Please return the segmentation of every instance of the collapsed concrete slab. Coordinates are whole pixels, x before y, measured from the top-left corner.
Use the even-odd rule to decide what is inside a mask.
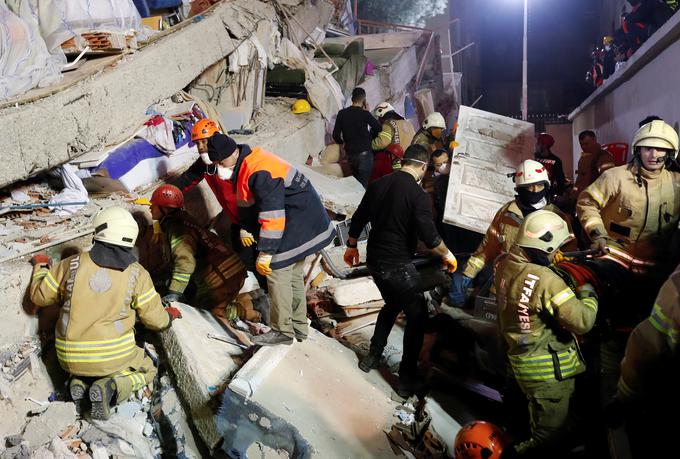
[[[363,187],[354,177],[336,178],[326,176],[305,166],[297,165],[296,167],[308,177],[319,195],[325,207],[335,213],[350,216],[355,212],[360,203],[365,191]]]

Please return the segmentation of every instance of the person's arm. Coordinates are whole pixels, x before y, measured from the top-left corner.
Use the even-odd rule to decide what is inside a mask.
[[[597,160],[596,165],[596,169],[598,177],[607,170],[611,169],[611,168],[615,167],[614,157],[606,150],[602,150]]]
[[[135,287],[131,306],[136,312],[143,325],[153,331],[158,331],[166,329],[170,326],[172,318],[171,314],[163,307],[161,299],[154,287],[150,276],[148,272],[142,268],[140,274],[139,279]]]
[[[272,178],[270,172],[265,170],[261,170],[253,173],[249,179],[249,185],[258,203],[258,208],[259,212],[257,216],[258,223],[260,227],[257,248],[258,252],[269,254],[276,254],[282,239],[286,224],[285,203],[285,187],[283,178]]]
[[[51,268],[49,266],[47,261],[34,263],[33,272],[30,287],[30,299],[32,303],[39,307],[45,307],[54,305],[60,303],[62,296],[61,282],[65,277],[67,265],[62,262]]]
[[[170,229],[167,236],[170,246],[173,265],[171,282],[168,288],[169,292],[183,294],[196,268],[196,261],[195,257],[196,249],[196,242],[189,232],[176,227]]]
[[[608,237],[608,233],[601,215],[602,211],[616,191],[614,180],[610,173],[605,173],[579,194],[576,209],[577,215],[585,232],[597,248],[604,250],[606,246],[606,241]]]
[[[502,250],[502,243],[500,239],[502,236],[500,228],[500,221],[503,213],[507,211],[507,206],[504,206],[497,212],[488,228],[482,241],[474,253],[469,258],[464,270],[463,275],[473,279],[484,269],[487,264],[493,262]]]
[[[381,127],[379,122],[371,113],[366,110],[367,120],[368,124],[370,128],[370,132],[372,139],[375,139],[379,134],[381,130]]]
[[[576,293],[567,286],[562,279],[555,275],[549,279],[549,284],[543,287],[540,292],[542,304],[546,311],[556,319],[560,325],[570,332],[581,335],[587,333],[593,327],[597,313],[598,307],[598,301],[593,287],[589,284],[585,284],[577,289]]]
[[[432,213],[432,205],[428,194],[419,189],[414,191],[416,194],[415,198],[414,215],[416,226],[416,231],[420,239],[425,243],[426,247],[441,257],[448,271],[452,273],[456,271],[457,267],[457,260],[453,254],[444,243],[437,231]]]
[[[187,192],[203,180],[206,169],[206,166],[200,158],[199,158],[184,172],[180,175],[168,181],[168,183],[178,187],[182,192]]]
[[[358,239],[366,225],[370,220],[372,204],[371,204],[376,187],[376,184],[370,184],[363,197],[357,209],[352,217],[350,227],[348,231],[348,236],[347,247],[343,258],[347,265],[352,267],[359,263]]]
[[[565,190],[566,178],[564,173],[562,160],[558,157],[556,161],[555,174],[555,178],[556,186],[555,195],[562,195]]]
[[[343,144],[342,129],[343,111],[339,111],[337,116],[333,131],[332,136],[336,144]]]
[[[393,130],[391,125],[387,122],[382,124],[382,129],[379,133],[373,140],[371,144],[372,150],[377,151],[384,149],[391,144],[393,136]]]

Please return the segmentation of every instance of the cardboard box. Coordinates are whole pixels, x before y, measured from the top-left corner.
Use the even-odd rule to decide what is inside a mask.
[[[162,30],[163,16],[159,15],[155,16],[152,16],[144,18],[142,18],[142,24],[154,30]]]

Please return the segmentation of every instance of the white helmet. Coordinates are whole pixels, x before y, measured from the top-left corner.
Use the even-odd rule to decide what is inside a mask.
[[[640,127],[633,140],[632,147],[634,151],[638,147],[649,147],[669,150],[673,158],[677,157],[679,143],[678,134],[673,127],[662,120],[655,120]]]
[[[384,102],[382,103],[381,103],[377,106],[376,107],[374,111],[376,117],[381,118],[386,114],[391,111],[395,111],[394,107],[390,104],[388,102]]]
[[[550,182],[548,173],[543,164],[537,161],[528,159],[522,162],[517,168],[513,178],[517,188],[524,187],[534,184],[543,183],[548,186]]]
[[[538,210],[528,215],[520,226],[519,233],[515,242],[519,246],[525,248],[532,248],[540,250],[548,254],[552,254],[557,250],[572,237],[567,224],[560,216],[553,212],[546,210]]]
[[[94,240],[104,242],[123,247],[133,247],[139,232],[139,227],[130,212],[121,207],[109,207],[98,212],[95,216],[92,223],[94,230]]]
[[[426,130],[430,128],[436,128],[445,129],[446,127],[445,120],[443,116],[438,112],[431,112],[425,119],[422,124],[422,128]]]

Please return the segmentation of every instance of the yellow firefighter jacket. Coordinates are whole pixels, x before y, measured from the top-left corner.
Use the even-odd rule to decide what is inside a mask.
[[[513,245],[509,253],[501,258],[494,281],[497,293],[498,315],[500,330],[506,344],[509,361],[518,382],[565,380],[586,370],[573,334],[584,334],[591,329],[595,321],[598,304],[594,291],[587,284],[579,294],[580,300],[559,276],[547,267],[531,263],[520,246]]]
[[[52,268],[35,265],[30,290],[31,302],[40,307],[60,304],[61,308],[56,329],[56,352],[60,364],[67,373],[79,376],[104,377],[128,368],[131,362],[145,352],[135,344],[134,324],[137,316],[147,328],[156,331],[162,330],[170,326],[170,316],[164,309],[148,272],[138,263],[131,264],[123,271],[101,267],[95,264],[88,253],[82,253],[65,259]]]
[[[415,134],[414,128],[410,122],[406,120],[398,120],[390,119],[384,121],[382,124],[382,129],[378,136],[374,138],[371,145],[373,150],[376,151],[382,150],[393,144],[398,144],[402,147],[404,151],[410,146]]]
[[[191,280],[197,285],[196,296],[191,304],[201,307],[211,308],[230,303],[235,297],[243,285],[246,275],[245,266],[231,248],[224,243],[215,235],[201,227],[195,221],[189,214],[183,211],[177,211],[164,218],[161,222],[164,242],[161,249],[161,257],[166,265],[172,267],[169,291],[183,293]]]
[[[622,400],[640,399],[652,396],[665,401],[674,401],[676,405],[680,402],[680,396],[677,391],[680,383],[680,368],[677,363],[680,356],[680,265],[661,288],[650,316],[635,327],[628,340],[625,355],[621,363],[621,376],[619,380],[617,397]]]
[[[436,139],[428,134],[427,130],[421,128],[415,135],[412,140],[411,144],[417,144],[427,148],[429,154],[431,154],[437,149],[445,148],[442,139]]]
[[[660,173],[653,175],[642,168],[641,173],[642,184],[637,183],[637,166],[620,166],[607,171],[580,194],[577,204],[577,215],[586,233],[593,239],[599,234],[608,238],[609,253],[603,258],[612,260],[635,273],[646,273],[651,267],[666,262],[664,255],[670,253],[670,241],[677,226],[680,213],[680,174],[663,169]]]
[[[489,264],[494,262],[495,259],[501,254],[509,251],[517,236],[520,226],[524,219],[523,215],[515,200],[513,200],[501,207],[494,217],[480,245],[474,253],[469,258],[463,273],[467,277],[473,278]],[[552,204],[548,204],[542,209],[551,211],[557,214],[567,222],[571,232],[571,219]]]
[[[576,173],[576,180],[574,186],[574,192],[576,196],[591,184],[605,171],[615,167],[614,157],[608,151],[601,149],[598,153],[594,154],[583,152],[578,162]]]

